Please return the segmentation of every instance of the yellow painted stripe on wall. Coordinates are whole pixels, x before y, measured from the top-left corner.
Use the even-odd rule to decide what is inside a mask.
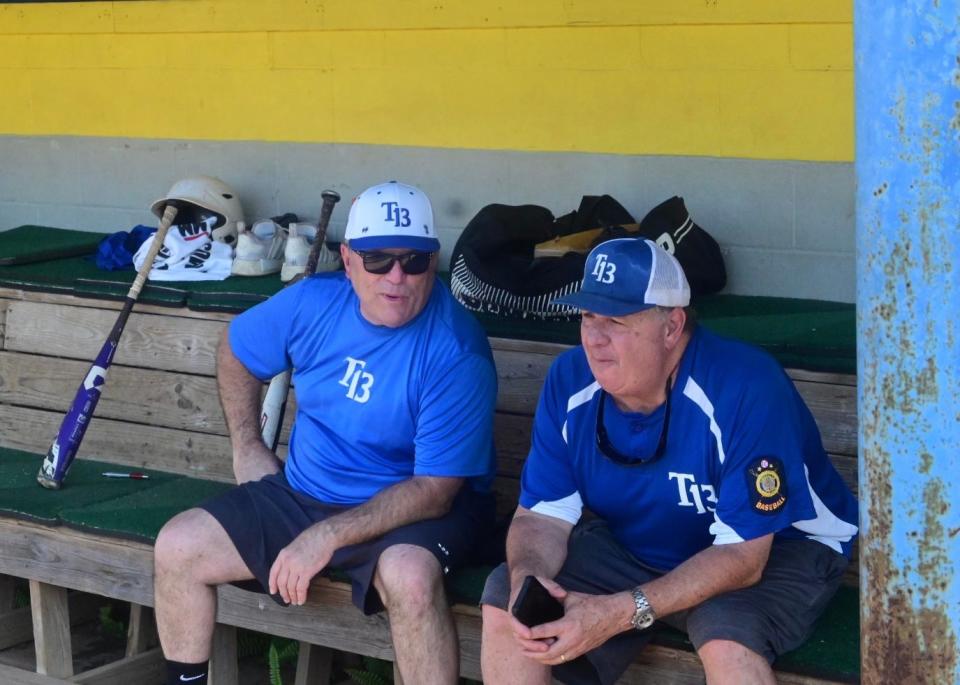
[[[159,0],[142,2],[0,5],[0,74],[7,102],[0,109],[0,132],[15,135],[77,135],[230,140],[338,142],[439,147],[847,161],[853,156],[852,32],[848,2],[614,2],[460,2],[456,3],[347,1]],[[59,20],[49,8],[62,10]]]

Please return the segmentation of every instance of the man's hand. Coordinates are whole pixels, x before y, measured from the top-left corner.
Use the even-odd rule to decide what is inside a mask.
[[[282,468],[282,463],[273,452],[269,450],[262,441],[251,441],[239,449],[235,449],[233,460],[233,466],[236,480],[238,484],[259,480],[265,476],[280,472]]]
[[[326,567],[337,548],[332,538],[328,534],[324,523],[320,522],[305,530],[278,554],[270,570],[269,579],[269,590],[271,594],[279,593],[284,601],[296,605],[302,605],[306,601],[309,585],[314,576]]]
[[[629,619],[632,614],[633,600],[621,593],[610,595],[592,595],[567,591],[553,581],[540,578],[552,595],[564,603],[565,615],[561,619],[529,628],[513,618],[514,632],[524,655],[546,665],[554,666],[573,660],[599,646],[615,635],[630,628]]]

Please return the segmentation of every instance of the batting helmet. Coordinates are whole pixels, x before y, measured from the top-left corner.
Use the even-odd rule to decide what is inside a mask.
[[[220,179],[208,176],[196,176],[179,180],[173,184],[166,196],[152,203],[151,210],[158,218],[162,215],[165,204],[171,201],[177,201],[180,207],[177,219],[178,223],[199,223],[211,216],[216,216],[212,238],[230,245],[235,244],[238,231],[238,222],[244,222],[244,216],[241,204],[233,190]]]

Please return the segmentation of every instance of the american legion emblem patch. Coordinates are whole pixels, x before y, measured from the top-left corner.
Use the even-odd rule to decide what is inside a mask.
[[[784,469],[781,461],[772,457],[761,457],[751,462],[746,472],[747,487],[754,509],[761,513],[768,514],[775,514],[784,506],[787,500],[788,491],[784,476]]]

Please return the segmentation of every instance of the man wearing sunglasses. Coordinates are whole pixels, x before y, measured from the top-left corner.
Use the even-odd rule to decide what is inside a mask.
[[[601,243],[588,254],[581,291],[555,301],[581,309],[581,345],[560,356],[550,369],[535,417],[531,449],[523,471],[520,502],[507,537],[507,562],[492,573],[484,590],[482,664],[485,683],[549,683],[552,676],[566,683],[614,683],[650,637],[649,626],[660,619],[687,632],[699,655],[709,683],[776,683],[770,664],[779,654],[799,646],[839,585],[857,530],[857,503],[827,458],[812,416],[784,371],[763,351],[700,329],[694,321],[687,280],[677,260],[650,240],[627,238]],[[527,627],[508,614],[526,575],[536,576],[563,605],[566,614],[559,620]],[[596,517],[580,521],[584,506]]]
[[[244,581],[282,603],[304,604],[312,577],[333,567],[350,577],[355,605],[367,614],[387,610],[399,668],[405,682],[454,684],[459,676],[456,630],[444,595],[443,576],[469,560],[493,524],[494,508],[490,490],[495,464],[491,437],[497,378],[484,330],[436,278],[438,244],[429,199],[417,188],[392,181],[367,189],[352,203],[341,253],[346,273],[327,273],[303,280],[237,317],[226,332],[218,350],[218,383],[233,446],[234,468],[239,487],[171,520],[160,533],[155,547],[157,620],[171,682],[205,683],[219,583]],[[285,464],[279,461],[260,439],[258,403],[262,382],[291,367],[298,407]]]

